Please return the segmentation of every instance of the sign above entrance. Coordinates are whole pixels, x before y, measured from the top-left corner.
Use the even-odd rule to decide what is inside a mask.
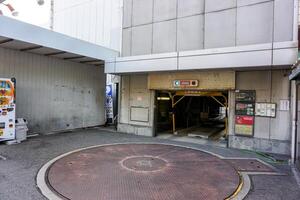
[[[199,86],[199,81],[197,80],[174,80],[173,83],[174,88],[194,88]]]
[[[178,91],[179,90],[191,90],[214,91],[232,90],[235,89],[235,71],[225,71],[193,71],[171,72],[149,73],[148,76],[148,89],[153,90],[166,90],[170,91],[174,90]]]

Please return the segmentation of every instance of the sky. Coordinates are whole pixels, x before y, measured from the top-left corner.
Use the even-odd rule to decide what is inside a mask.
[[[1,5],[0,4],[0,9],[1,9],[5,16],[11,17],[25,22],[44,27],[45,28],[49,28],[50,16],[50,0],[44,0],[45,4],[41,6],[37,5],[37,0],[6,0],[5,3],[8,3],[12,5],[19,13],[17,17],[12,16],[11,14],[5,6]]]

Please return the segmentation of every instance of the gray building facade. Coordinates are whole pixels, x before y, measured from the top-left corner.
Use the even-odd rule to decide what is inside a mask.
[[[290,112],[290,106],[283,107],[284,103],[289,103],[290,97],[290,85],[288,76],[291,66],[297,61],[298,45],[298,0],[124,0],[123,18],[122,57],[116,58],[106,62],[105,73],[120,74],[121,78],[119,121],[118,129],[123,132],[151,136],[157,135],[156,119],[157,111],[157,94],[161,92],[196,91],[200,92],[211,91],[220,91],[227,94],[228,101],[228,147],[255,150],[289,155],[291,151]],[[255,91],[256,97],[255,103],[271,103],[276,105],[276,117],[266,117],[254,116],[255,123],[252,137],[244,137],[236,133],[236,95],[238,91],[250,91]],[[182,89],[176,88],[172,85],[174,80],[196,80],[200,83],[197,88]]]

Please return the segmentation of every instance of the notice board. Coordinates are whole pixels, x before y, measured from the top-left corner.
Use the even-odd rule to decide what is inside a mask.
[[[252,136],[254,131],[254,116],[236,116],[235,123],[235,133],[239,135],[250,136]]]
[[[256,91],[252,90],[238,90],[236,91],[235,108],[235,116],[236,114],[235,121],[235,134],[237,135],[246,136],[250,137],[254,135],[255,115],[255,111]]]

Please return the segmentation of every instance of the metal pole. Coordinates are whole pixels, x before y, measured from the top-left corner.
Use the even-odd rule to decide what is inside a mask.
[[[175,104],[174,100],[174,96],[171,96],[172,104],[172,126],[173,134],[175,134],[176,130],[175,113],[174,112],[175,107],[174,104]]]
[[[51,5],[50,10],[50,30],[53,30],[54,28],[54,0],[51,0],[51,4],[50,7]]]
[[[297,144],[296,146],[297,140],[297,113],[298,115],[297,106],[297,84],[295,80],[294,80],[292,81],[291,82],[291,117],[292,121],[291,134],[291,160],[292,164],[295,164],[297,156]]]

